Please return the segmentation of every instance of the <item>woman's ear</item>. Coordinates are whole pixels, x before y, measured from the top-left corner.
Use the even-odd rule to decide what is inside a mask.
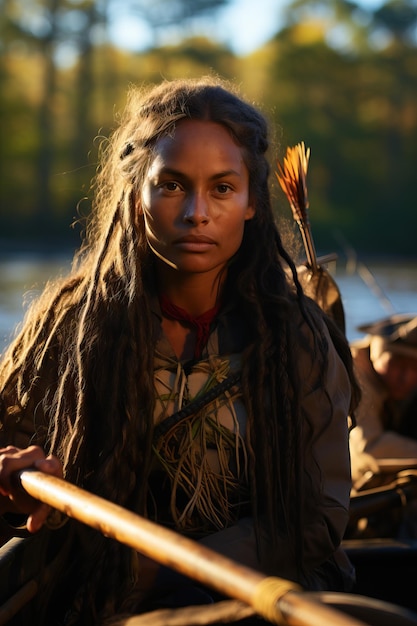
[[[246,209],[245,214],[245,221],[252,219],[255,215],[255,211],[254,204],[251,200]]]

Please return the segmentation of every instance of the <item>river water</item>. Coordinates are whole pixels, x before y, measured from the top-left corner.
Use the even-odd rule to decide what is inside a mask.
[[[356,329],[358,325],[383,318],[393,313],[413,313],[417,315],[417,261],[399,262],[378,262],[364,264],[356,261],[347,263],[338,261],[328,267],[340,289],[345,310],[347,336],[351,340],[364,336]],[[64,273],[70,268],[71,255],[65,252],[59,255],[45,257],[37,255],[11,255],[0,259],[0,353],[6,347],[16,326],[22,321],[27,303],[38,293],[47,280]]]

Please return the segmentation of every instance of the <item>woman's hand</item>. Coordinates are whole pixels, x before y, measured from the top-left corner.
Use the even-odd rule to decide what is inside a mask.
[[[27,514],[28,518],[26,524],[28,531],[33,533],[39,530],[45,522],[51,510],[50,506],[40,502],[27,494],[21,486],[14,482],[13,478],[16,472],[30,468],[59,477],[63,476],[62,466],[59,460],[54,456],[45,457],[44,451],[39,446],[30,446],[25,449],[20,449],[13,446],[9,446],[0,449],[0,492],[2,496],[1,509],[2,513],[10,512]]]

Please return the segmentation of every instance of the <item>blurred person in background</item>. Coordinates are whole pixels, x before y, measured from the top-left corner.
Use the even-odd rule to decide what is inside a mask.
[[[366,338],[350,343],[356,374],[363,393],[356,414],[356,427],[350,432],[350,442],[353,488],[353,493],[392,483],[404,470],[417,468],[417,315],[399,314],[358,328],[366,334]],[[399,514],[388,515],[388,511],[383,515],[377,515],[372,520],[373,533],[387,535],[404,533],[408,536],[417,537],[417,522],[415,501],[404,507]]]
[[[362,398],[356,414],[357,427],[353,429],[350,436],[353,461],[356,461],[355,455],[365,452],[375,459],[394,458],[417,458],[417,316],[396,315],[372,324],[360,327],[360,330],[367,333],[366,338],[350,343],[356,371],[362,390]],[[354,481],[361,475],[355,463],[352,468]]]

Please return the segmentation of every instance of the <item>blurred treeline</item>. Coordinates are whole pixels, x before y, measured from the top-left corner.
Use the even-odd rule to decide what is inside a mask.
[[[123,108],[129,83],[159,82],[162,77],[196,76],[213,71],[240,84],[245,95],[262,107],[275,129],[277,146],[271,157],[282,159],[287,146],[303,141],[312,149],[308,177],[310,203],[310,217],[319,254],[351,247],[359,254],[417,256],[416,166],[417,162],[417,0],[389,0],[377,10],[365,11],[347,0],[295,0],[289,3],[283,20],[278,23],[276,35],[261,48],[244,57],[235,55],[228,46],[198,33],[204,17],[226,32],[240,25],[223,23],[220,14],[229,0],[152,0],[127,0],[126,4],[117,0],[0,0],[1,30],[0,101],[2,122],[0,165],[0,246],[5,250],[13,245],[79,245],[83,217],[90,211],[90,182],[94,175],[100,142],[113,128],[116,113]],[[110,22],[121,5],[142,16],[155,43],[132,53],[118,48],[109,35]],[[290,217],[289,208],[272,175],[275,201],[279,210]],[[163,35],[168,29],[176,34],[175,44],[167,45]]]

